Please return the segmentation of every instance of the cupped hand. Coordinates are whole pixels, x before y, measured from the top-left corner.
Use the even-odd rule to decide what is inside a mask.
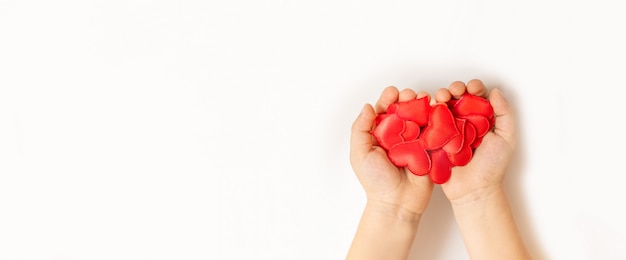
[[[382,93],[374,108],[367,103],[352,125],[350,148],[350,160],[352,167],[365,191],[369,203],[382,204],[391,207],[415,217],[419,217],[425,210],[430,199],[433,188],[433,184],[428,176],[416,176],[406,169],[397,167],[390,162],[384,149],[380,147],[370,133],[375,125],[375,120],[378,114],[384,113],[389,105],[395,102],[403,102],[429,95],[425,92],[416,93],[412,90],[406,88],[400,92],[394,87],[388,87]]]
[[[516,144],[515,121],[511,107],[504,97],[499,89],[493,89],[490,93],[480,80],[470,80],[466,86],[463,82],[453,82],[448,89],[440,89],[435,96],[436,102],[447,102],[452,98],[458,98],[466,92],[475,95],[487,98],[493,107],[495,116],[495,128],[485,135],[481,144],[475,151],[472,160],[465,166],[452,168],[452,175],[449,181],[441,186],[444,192],[451,202],[461,203],[478,199],[500,188],[505,174],[512,158]]]

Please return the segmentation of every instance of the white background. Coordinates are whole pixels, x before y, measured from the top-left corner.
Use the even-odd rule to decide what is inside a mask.
[[[626,124],[626,18],[624,1],[332,1],[76,1],[0,1],[0,259],[344,259],[365,203],[364,194],[348,163],[349,126],[364,102],[375,102],[381,90],[389,85],[433,92],[455,80],[482,79],[490,87],[500,87],[517,111],[521,145],[505,182],[525,242],[536,259],[626,259],[626,197],[624,159]],[[438,187],[420,227],[410,259],[466,259],[467,255],[448,203]]]

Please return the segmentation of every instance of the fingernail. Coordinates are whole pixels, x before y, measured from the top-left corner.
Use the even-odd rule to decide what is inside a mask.
[[[493,90],[497,90],[498,93],[502,99],[506,101],[506,98],[505,98],[503,93],[501,89],[500,88],[496,88]]]
[[[361,111],[360,109],[360,114],[362,114],[363,113],[365,109],[365,105],[363,105]]]
[[[365,109],[365,108],[367,105],[368,104],[364,104],[362,107],[361,111],[360,109],[359,117],[364,113]]]

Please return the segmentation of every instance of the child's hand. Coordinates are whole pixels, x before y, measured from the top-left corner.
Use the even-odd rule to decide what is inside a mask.
[[[440,89],[435,96],[437,102],[446,102],[453,98],[458,98],[467,91],[471,94],[488,98],[494,110],[495,116],[495,129],[485,135],[481,144],[475,151],[474,155],[469,164],[462,167],[453,167],[451,179],[446,183],[442,185],[442,189],[450,201],[454,203],[461,203],[478,199],[489,194],[494,191],[500,189],[504,175],[510,163],[516,143],[515,123],[511,108],[498,89],[494,89],[487,95],[488,91],[480,80],[472,80],[466,85],[461,82],[453,82],[448,89]]]
[[[369,205],[375,204],[383,206],[387,211],[391,209],[392,213],[403,218],[418,218],[424,212],[431,196],[433,185],[428,176],[416,176],[404,168],[399,168],[392,164],[388,158],[384,149],[378,146],[375,139],[370,133],[374,126],[377,114],[384,113],[389,105],[397,101],[401,102],[429,95],[425,91],[417,94],[412,90],[406,89],[400,92],[394,87],[388,87],[382,93],[374,108],[368,104],[364,106],[361,113],[352,125],[350,159],[351,165],[366,193]]]

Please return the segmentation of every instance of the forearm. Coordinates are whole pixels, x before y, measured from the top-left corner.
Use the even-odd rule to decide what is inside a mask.
[[[452,202],[454,213],[466,246],[471,259],[531,259],[524,246],[518,230],[504,191],[500,185],[493,188],[480,191],[467,197]]]
[[[351,247],[346,259],[387,259],[391,260],[400,259],[407,259],[410,250],[417,231],[418,224],[421,216],[400,207],[380,202],[373,202],[369,201],[364,211]]]

